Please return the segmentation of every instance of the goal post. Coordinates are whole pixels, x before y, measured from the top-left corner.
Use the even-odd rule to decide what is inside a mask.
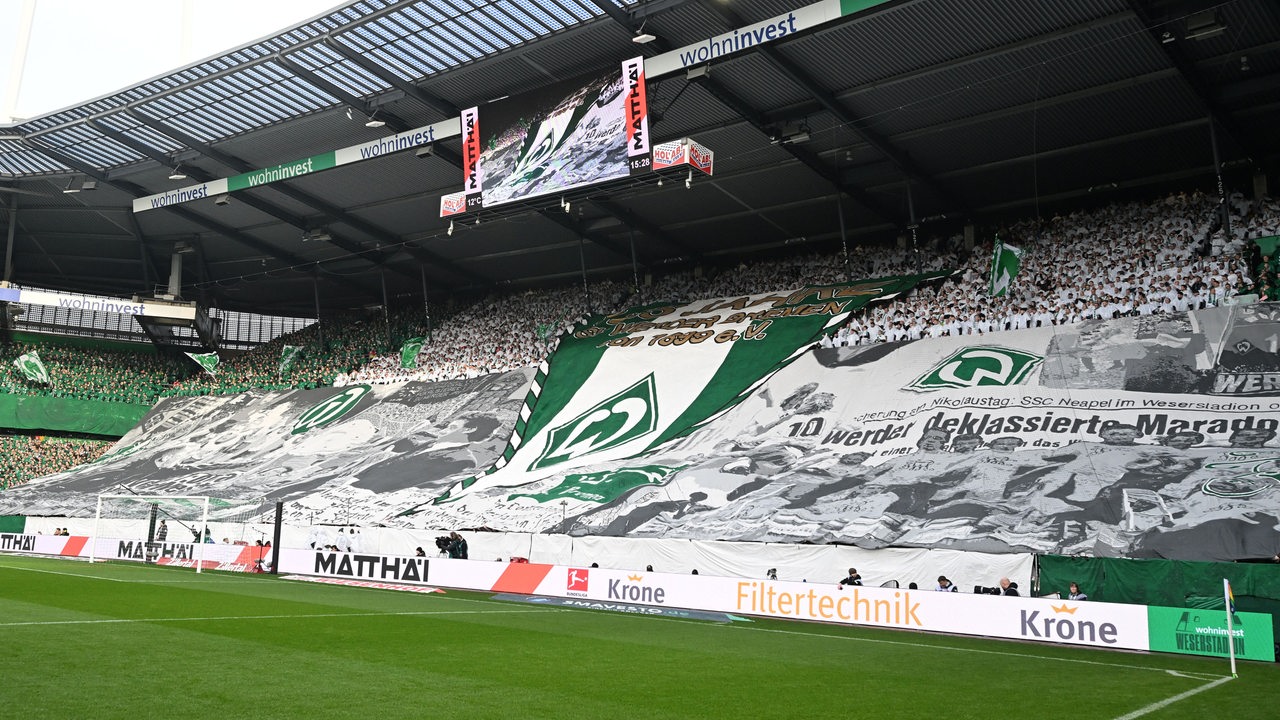
[[[88,557],[90,562],[120,560],[195,568],[198,573],[206,569],[260,571],[268,560],[277,521],[264,498],[234,499],[204,496],[121,494],[98,495]]]

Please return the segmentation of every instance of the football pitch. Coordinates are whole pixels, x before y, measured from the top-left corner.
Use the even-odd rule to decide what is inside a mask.
[[[372,718],[922,718],[1140,718],[1274,718],[1280,669],[1274,664],[1240,663],[1238,679],[1231,679],[1226,660],[1182,656],[1113,652],[774,620],[722,623],[496,601],[486,594],[456,591],[423,594],[288,581],[270,576],[210,573],[121,563],[100,564],[0,555],[0,634],[7,648],[0,673],[0,713],[5,718]]]

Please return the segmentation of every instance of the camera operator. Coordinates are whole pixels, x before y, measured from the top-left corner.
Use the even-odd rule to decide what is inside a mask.
[[[451,536],[437,536],[434,541],[434,543],[437,548],[440,557],[448,557],[449,553],[449,547],[452,541]]]
[[[468,559],[468,548],[467,541],[455,531],[450,533],[450,541],[446,549],[449,557],[455,559]]]

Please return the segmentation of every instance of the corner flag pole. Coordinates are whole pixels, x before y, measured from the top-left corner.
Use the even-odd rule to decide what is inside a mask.
[[[201,573],[204,562],[205,554],[205,535],[209,533],[209,497],[205,495],[203,505],[201,523],[203,531],[196,541],[198,543],[196,569],[197,574]]]
[[[1226,621],[1228,637],[1228,644],[1231,673],[1233,678],[1238,677],[1237,672],[1234,648],[1233,615],[1235,610],[1234,605],[1234,599],[1228,579],[1224,578],[1224,598],[1226,610]]]

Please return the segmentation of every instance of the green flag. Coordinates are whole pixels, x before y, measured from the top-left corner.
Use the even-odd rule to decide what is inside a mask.
[[[280,360],[278,373],[283,376],[290,368],[302,349],[300,346],[284,345],[282,349],[282,354]]]
[[[545,343],[552,334],[563,318],[563,314],[547,324],[540,324],[537,326],[536,333],[539,340]]]
[[[1023,251],[1019,248],[1003,243],[997,236],[993,255],[990,279],[990,295],[994,297],[1000,297],[1005,295],[1013,279],[1019,271]]]
[[[412,337],[405,342],[400,351],[400,363],[402,368],[412,368],[416,367],[416,359],[422,348],[426,340],[421,337]]]
[[[37,351],[33,350],[15,359],[14,364],[29,381],[45,384],[52,384],[47,370],[39,358]]]
[[[219,358],[216,352],[200,354],[187,352],[185,354],[202,367],[207,372],[211,375],[216,375],[216,369],[219,363]]]

